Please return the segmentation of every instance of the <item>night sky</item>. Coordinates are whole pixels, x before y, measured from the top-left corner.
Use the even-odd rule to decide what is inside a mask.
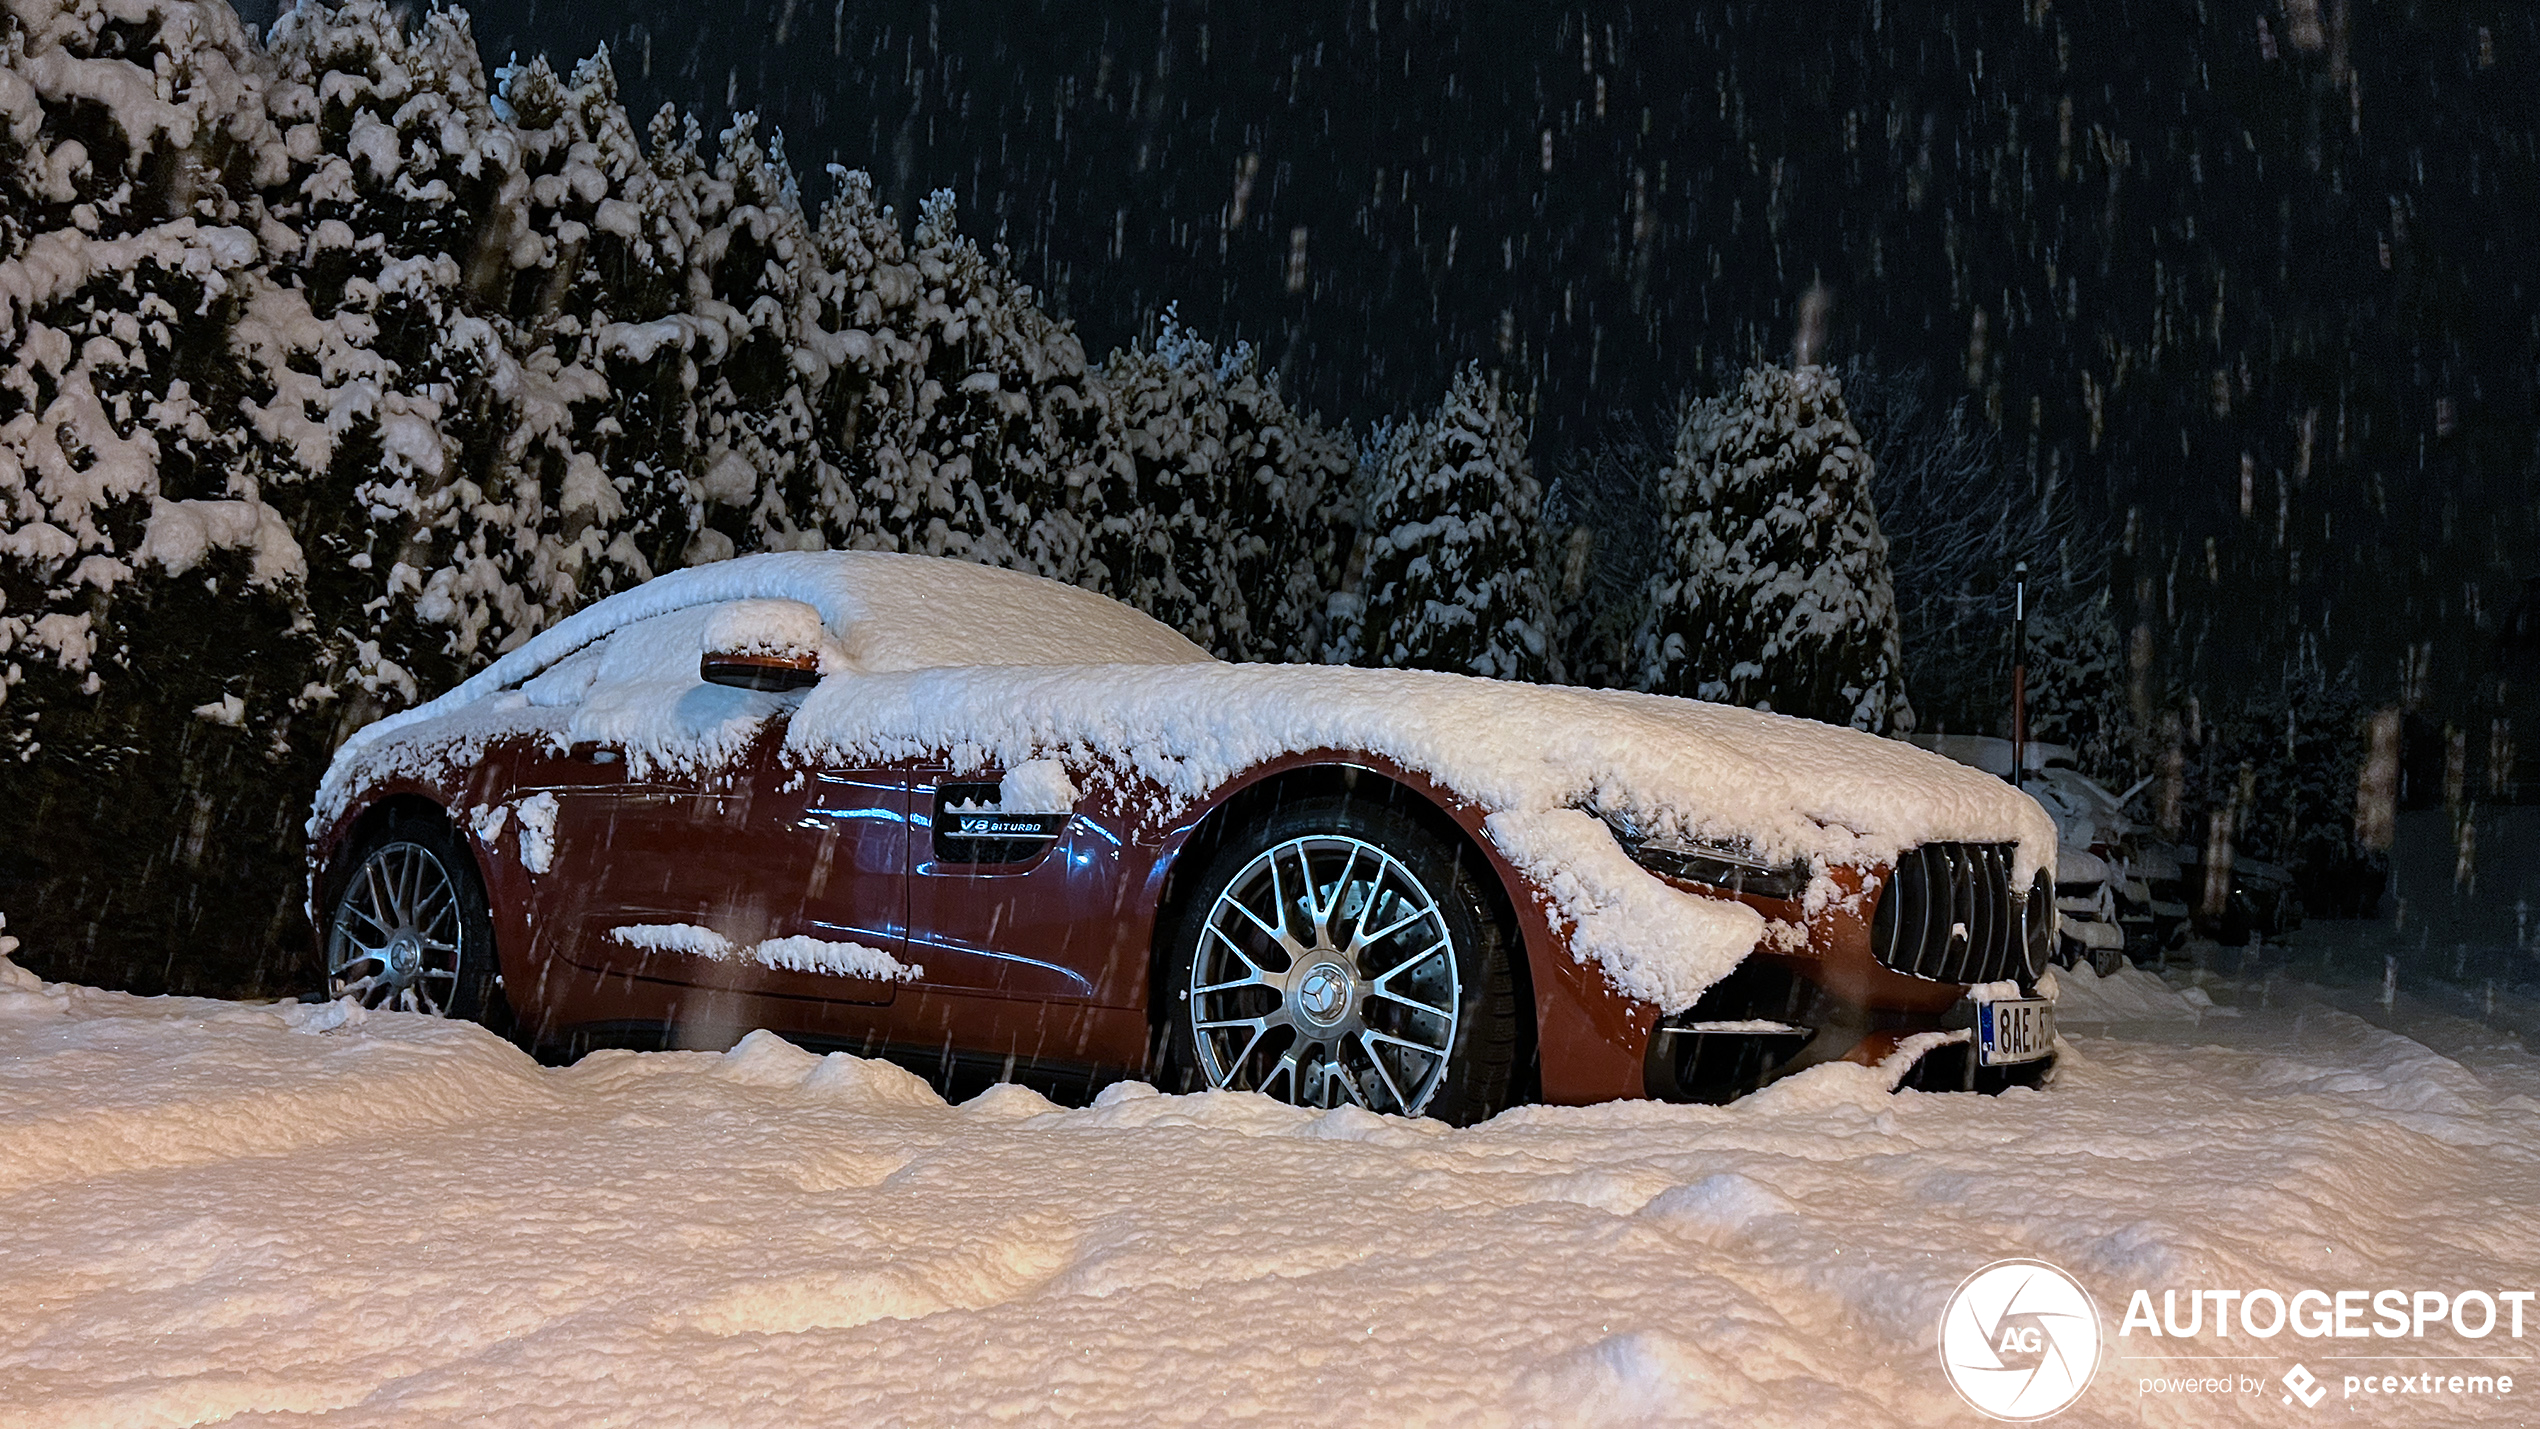
[[[1554,470],[1618,410],[1659,415],[1735,361],[1787,354],[1797,301],[1813,281],[1834,295],[1828,357],[1928,369],[1936,396],[1966,396],[1998,424],[2032,491],[2072,481],[2114,545],[2121,622],[2150,629],[2162,670],[2208,692],[2269,686],[2306,639],[2332,666],[2352,660],[2369,695],[2467,711],[2525,578],[2540,574],[2532,217],[2540,211],[2540,20],[2529,6],[2294,0],[1674,5],[1580,11],[1515,6],[841,3],[831,0],[488,5],[474,19],[487,64],[543,51],[561,67],[607,43],[632,112],[678,102],[714,132],[733,110],[758,109],[782,135],[812,204],[827,195],[826,163],[868,168],[904,215],[934,186],[1101,352],[1151,331],[1168,301],[1205,335],[1256,341],[1306,406],[1356,422],[1432,401],[1461,361],[1502,363],[1538,394],[1537,462]]]

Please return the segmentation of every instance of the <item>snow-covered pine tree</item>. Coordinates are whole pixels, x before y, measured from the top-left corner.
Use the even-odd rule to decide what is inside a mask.
[[[541,492],[538,539],[520,552],[527,562],[519,577],[544,592],[555,614],[675,566],[697,526],[694,411],[688,354],[697,323],[686,316],[686,257],[694,226],[685,188],[663,182],[644,157],[618,95],[606,48],[561,82],[541,59],[504,71],[496,109],[518,136],[523,195],[522,240],[535,240],[536,262],[513,271],[496,320],[520,363],[506,460]]]
[[[1227,659],[1311,660],[1323,643],[1322,608],[1333,583],[1332,513],[1349,460],[1347,438],[1290,407],[1248,343],[1221,350],[1180,325],[1176,310],[1168,305],[1153,344],[1115,352],[1086,383],[1095,418],[1082,500],[1088,517],[1085,583],[1137,606]]]
[[[2027,683],[2028,725],[2031,739],[2071,747],[2083,771],[2119,789],[2132,782],[2133,737],[2130,710],[2124,696],[2128,675],[2122,641],[2113,618],[2111,593],[2104,586],[2094,593],[2053,592],[2059,599],[2038,601],[2040,608],[2030,621]]]
[[[1415,425],[1397,429],[1383,455],[1366,520],[1370,538],[1360,659],[1378,665],[1445,670],[1503,679],[1539,681],[1558,677],[1548,645],[1550,604],[1534,562],[1540,496],[1528,457],[1529,423],[1498,377],[1475,363],[1461,371],[1435,413]]]
[[[1093,497],[1090,584],[1146,612],[1224,657],[1249,647],[1252,632],[1237,573],[1247,536],[1225,524],[1228,412],[1218,393],[1227,366],[1250,358],[1242,347],[1221,357],[1211,345],[1179,327],[1174,308],[1167,306],[1155,343],[1113,352],[1092,383],[1101,422]]]
[[[877,469],[898,494],[893,510],[902,549],[954,556],[1073,580],[1085,565],[1082,477],[1058,433],[1083,402],[1084,353],[1072,331],[1040,311],[1034,293],[958,228],[955,194],[949,189],[932,192],[920,207],[903,269],[876,277],[906,284],[902,305],[886,290],[882,307],[907,363],[872,395],[885,399],[873,427]]]
[[[1871,460],[1844,407],[1841,380],[1823,367],[1756,366],[1726,396],[1685,406],[1664,488],[1668,524],[1639,646],[1643,688],[1810,717],[1882,733],[1911,728],[1892,589],[1870,486]]]
[[[714,171],[695,182],[700,238],[691,258],[689,306],[706,340],[697,360],[704,524],[685,558],[691,564],[754,550],[818,548],[826,544],[816,513],[797,513],[790,500],[817,472],[808,459],[816,447],[811,374],[798,362],[818,251],[780,142],[760,144],[757,115],[744,113],[721,136]]]
[[[1346,434],[1327,431],[1318,420],[1287,405],[1274,371],[1263,370],[1255,348],[1241,343],[1212,369],[1212,395],[1226,409],[1219,540],[1232,567],[1245,636],[1233,654],[1249,661],[1311,662],[1324,644],[1323,617],[1335,570],[1354,531],[1341,528],[1338,509],[1353,462]]]
[[[258,189],[280,177],[285,143],[266,116],[258,58],[227,5],[176,0],[61,0],[0,8],[0,762],[10,769],[0,807],[0,893],[32,960],[49,974],[148,987],[252,987],[270,978],[296,895],[253,854],[289,827],[303,788],[287,759],[313,742],[292,726],[314,635],[302,618],[303,551],[277,501],[296,478],[293,447],[259,419],[260,392],[237,358],[242,335],[270,296],[263,261],[297,241],[267,222]]]
[[[295,434],[312,473],[293,518],[312,552],[311,606],[330,643],[312,684],[341,697],[338,735],[463,677],[493,653],[551,619],[543,592],[523,586],[510,565],[539,496],[513,484],[507,394],[518,366],[493,320],[518,268],[534,264],[539,248],[518,220],[525,193],[514,134],[494,116],[473,39],[459,14],[431,10],[410,33],[379,0],[350,0],[341,6],[301,5],[274,28],[272,113],[288,137],[291,167],[273,201],[275,218],[306,236],[300,263],[285,263],[272,314],[251,333],[250,360],[275,389],[267,419]]]

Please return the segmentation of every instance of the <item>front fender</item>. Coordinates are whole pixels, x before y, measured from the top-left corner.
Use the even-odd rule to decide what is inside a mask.
[[[1576,1105],[1647,1096],[1643,1061],[1660,1009],[1617,992],[1598,968],[1574,954],[1568,928],[1547,891],[1498,852],[1483,824],[1490,810],[1450,791],[1423,772],[1382,757],[1354,751],[1318,750],[1290,754],[1244,771],[1196,803],[1140,831],[1137,840],[1157,848],[1149,871],[1144,906],[1156,909],[1157,952],[1167,924],[1164,912],[1175,869],[1202,831],[1232,803],[1262,786],[1302,774],[1339,771],[1380,778],[1418,799],[1452,822],[1488,866],[1515,924],[1531,992],[1544,1102]]]

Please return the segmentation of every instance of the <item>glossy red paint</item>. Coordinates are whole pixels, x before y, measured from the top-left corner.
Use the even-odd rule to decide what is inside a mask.
[[[618,750],[586,745],[562,751],[502,742],[438,779],[402,778],[358,791],[349,812],[311,841],[313,888],[355,849],[364,816],[391,799],[424,799],[446,811],[474,853],[489,896],[505,993],[524,1030],[543,1039],[635,1037],[716,1048],[759,1026],[820,1046],[1077,1071],[1092,1078],[1151,1074],[1157,1025],[1149,1013],[1161,926],[1184,855],[1205,847],[1232,804],[1281,780],[1347,778],[1371,794],[1388,783],[1456,829],[1501,889],[1532,1001],[1541,1099],[1563,1105],[1642,1097],[1656,1007],[1624,997],[1572,949],[1548,895],[1499,855],[1483,830],[1484,811],[1414,769],[1348,749],[1305,751],[1256,767],[1185,807],[1150,786],[1095,781],[1056,838],[986,852],[935,837],[936,804],[995,781],[1000,770],[952,771],[948,757],[863,768],[801,767],[784,759],[781,716],[730,766],[701,775],[634,769]],[[1869,900],[1840,900],[1808,919],[1795,904],[1746,897],[1766,917],[1806,924],[1804,951],[1762,953],[1852,1003],[1935,1017],[1963,997],[1964,987],[1905,977],[1879,966],[1869,951]],[[616,930],[664,923],[709,929],[738,949],[796,936],[875,949],[918,971],[905,980],[846,977],[641,947]],[[545,797],[555,801],[549,862],[534,872],[518,853],[519,826],[492,828],[479,814]],[[1847,895],[1884,878],[1884,870],[1835,870]]]

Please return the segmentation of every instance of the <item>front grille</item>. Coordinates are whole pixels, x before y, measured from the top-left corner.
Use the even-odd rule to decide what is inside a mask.
[[[2033,896],[2015,894],[2011,878],[2015,844],[1931,843],[1904,852],[1878,901],[1872,924],[1872,952],[1885,967],[1912,976],[1953,984],[2033,979],[2042,968],[2025,919],[2031,897],[2044,898],[2047,885],[2042,875]]]

